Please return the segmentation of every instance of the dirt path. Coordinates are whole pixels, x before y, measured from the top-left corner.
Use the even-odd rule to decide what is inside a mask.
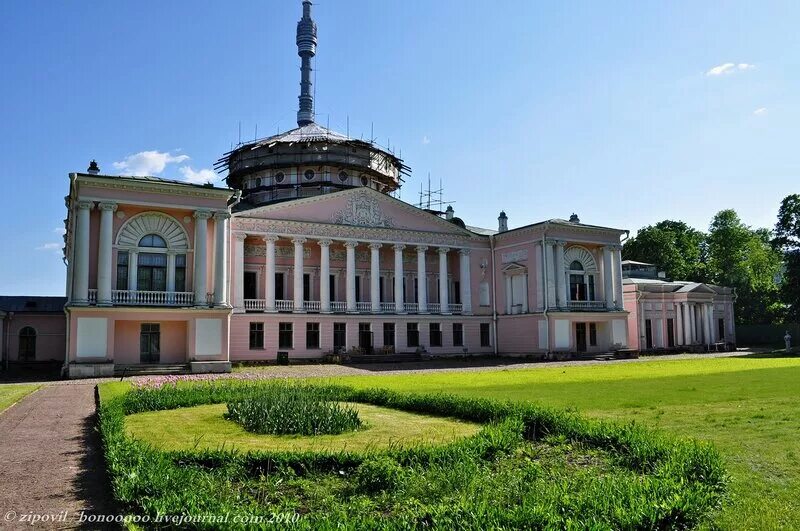
[[[111,513],[110,491],[104,469],[99,437],[95,429],[94,385],[47,385],[0,414],[0,529],[32,528],[30,520],[37,517],[50,518],[49,522],[41,521],[33,528],[79,528],[78,514],[82,509],[92,513]]]

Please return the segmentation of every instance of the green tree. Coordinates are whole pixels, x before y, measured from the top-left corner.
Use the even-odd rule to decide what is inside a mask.
[[[781,297],[786,307],[786,319],[795,322],[800,322],[800,194],[793,194],[784,198],[779,209],[773,244],[785,257],[784,271],[781,288]]]
[[[737,323],[767,323],[776,321],[781,313],[778,279],[782,268],[782,254],[771,245],[771,233],[765,229],[753,230],[742,222],[734,210],[729,209],[718,212],[712,220],[707,239],[707,269],[708,279],[711,283],[735,288],[737,295],[735,307]]]
[[[656,265],[671,279],[678,280],[701,281],[705,280],[705,269],[703,261],[703,253],[705,238],[703,233],[692,228],[683,222],[678,221],[664,220],[652,226],[647,226],[638,231],[637,235],[624,243],[623,250],[623,255],[625,259],[651,263]]]

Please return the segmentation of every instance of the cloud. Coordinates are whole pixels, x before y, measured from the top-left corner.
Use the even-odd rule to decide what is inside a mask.
[[[195,184],[204,184],[210,182],[215,182],[218,178],[218,177],[215,171],[211,169],[201,169],[196,171],[189,166],[184,166],[179,169],[184,181]]]
[[[431,140],[429,136],[425,135],[422,138],[422,144],[425,145],[430,144]]]
[[[45,243],[35,248],[36,250],[43,251],[56,251],[60,252],[63,246],[64,246],[63,242],[48,242],[50,243]]]
[[[756,65],[745,63],[726,63],[715,66],[706,71],[705,75],[711,77],[731,74],[738,71],[744,71],[754,69]]]
[[[66,229],[63,227],[58,227],[54,229],[53,228],[53,233],[55,233],[64,236],[62,235],[66,234]]]
[[[143,151],[128,156],[121,161],[113,163],[114,168],[120,171],[121,175],[150,175],[154,176],[163,172],[167,164],[180,163],[190,159],[188,155],[173,155],[168,152],[150,151]]]
[[[755,109],[753,112],[754,115],[762,115],[767,113],[767,108],[765,107],[762,107]]]

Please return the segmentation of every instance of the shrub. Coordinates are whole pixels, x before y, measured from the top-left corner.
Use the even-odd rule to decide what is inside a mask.
[[[385,455],[368,458],[364,461],[355,469],[354,479],[359,491],[367,493],[374,493],[391,489],[395,487],[399,482],[403,475],[403,468],[399,465],[397,461]]]
[[[307,386],[289,385],[265,387],[259,394],[227,403],[228,410],[225,417],[238,423],[247,431],[259,434],[284,434],[305,435],[338,434],[359,429],[362,425],[355,407],[324,399]]]

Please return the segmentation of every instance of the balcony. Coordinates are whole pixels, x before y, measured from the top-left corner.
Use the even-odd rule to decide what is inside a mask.
[[[111,304],[117,306],[164,306],[185,307],[194,305],[194,292],[188,292],[146,291],[140,290],[112,290],[111,295]],[[90,305],[97,305],[97,290],[91,288],[88,299]]]
[[[604,311],[607,309],[605,301],[568,301],[567,306],[567,311]]]
[[[395,302],[381,302],[379,312],[373,312],[371,302],[356,302],[356,308],[354,312],[348,312],[346,301],[330,301],[330,313],[341,314],[346,313],[369,314],[377,313],[384,314],[397,314]],[[266,299],[244,299],[244,308],[245,312],[267,312]],[[282,312],[294,312],[294,300],[275,300],[275,311]],[[321,313],[321,301],[303,301],[303,312]],[[404,313],[414,314],[419,313],[419,303],[404,303]],[[447,308],[450,314],[461,314],[463,310],[463,304],[448,304]],[[435,314],[442,313],[440,303],[429,303],[426,313]]]

